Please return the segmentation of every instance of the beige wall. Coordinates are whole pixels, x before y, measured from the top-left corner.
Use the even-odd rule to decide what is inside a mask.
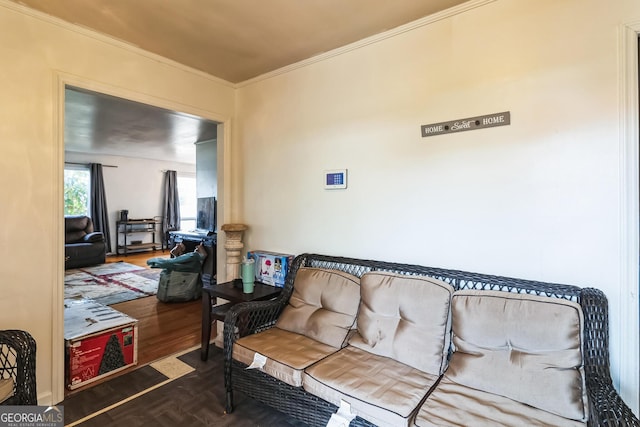
[[[35,16],[12,3],[0,1],[0,50],[2,93],[0,100],[0,142],[3,154],[0,160],[0,224],[0,274],[2,293],[0,300],[0,329],[18,328],[30,331],[38,343],[37,362],[38,393],[41,404],[61,401],[62,348],[61,331],[63,258],[62,245],[62,164],[64,156],[59,121],[62,82],[69,82],[133,99],[203,116],[218,121],[229,121],[234,109],[234,90],[232,86],[220,81],[79,29]]]
[[[38,341],[38,391],[41,403],[60,401],[61,350],[58,306],[62,290],[62,144],[59,116],[61,82],[70,82],[226,122],[219,143],[233,148],[232,154],[218,159],[230,180],[221,184],[222,200],[234,199],[234,205],[222,208],[235,221],[248,222],[247,249],[266,249],[297,253],[306,251],[409,262],[603,288],[610,300],[612,365],[614,378],[626,401],[638,412],[638,289],[626,294],[621,251],[625,237],[620,213],[622,204],[619,79],[619,34],[623,24],[640,20],[640,6],[633,0],[540,0],[498,1],[268,79],[255,81],[236,90],[228,84],[83,31],[35,16],[12,3],[0,0],[0,78],[4,86],[0,100],[0,132],[3,155],[0,159],[0,276],[3,295],[0,301],[0,328],[27,328]],[[510,126],[421,139],[419,125],[507,110],[513,115]],[[322,187],[323,169],[349,168],[349,189],[325,192]],[[633,305],[631,323],[620,314],[625,305]],[[233,142],[229,137],[233,115]],[[636,343],[628,352],[625,342]]]
[[[637,283],[623,284],[621,248],[626,238],[621,221],[622,184],[619,106],[619,35],[622,25],[640,19],[640,4],[633,0],[604,1],[598,0],[501,0],[282,74],[248,83],[238,90],[235,148],[243,163],[242,219],[251,226],[247,234],[247,249],[273,250],[291,253],[313,252],[414,263],[602,288],[609,299],[613,379],[629,405],[638,413],[638,310]],[[419,125],[511,110],[512,125],[421,139]],[[322,170],[338,168],[349,168],[348,190],[323,190]],[[621,318],[621,307],[627,304],[632,317]]]

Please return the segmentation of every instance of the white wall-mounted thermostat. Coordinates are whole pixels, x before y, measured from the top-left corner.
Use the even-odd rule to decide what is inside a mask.
[[[324,189],[347,189],[347,169],[337,169],[335,170],[328,170],[324,171]]]

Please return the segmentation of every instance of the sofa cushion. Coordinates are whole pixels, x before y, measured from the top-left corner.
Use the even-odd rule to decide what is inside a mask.
[[[342,399],[351,405],[351,412],[379,426],[408,426],[423,399],[439,377],[416,369],[386,357],[376,355],[352,346],[348,346],[306,369],[303,379],[303,389],[339,407]]]
[[[561,299],[495,291],[469,291],[457,291],[452,298],[452,323],[454,351],[446,374],[453,382],[482,391],[499,395],[569,419],[584,421],[588,418],[588,407],[582,353],[583,315],[580,306],[576,303]]]
[[[566,426],[576,427],[586,425],[586,423],[561,417],[502,396],[477,390],[455,383],[446,374],[429,396],[418,412],[414,424],[418,427],[453,426],[505,426],[522,426],[533,427]]]
[[[293,292],[287,305],[278,319],[276,326],[282,329],[304,335],[325,344],[335,347],[342,347],[346,342],[347,335],[354,325],[360,298],[360,280],[355,276],[336,270],[327,270],[315,268],[300,268],[297,272],[295,279]]]
[[[262,370],[268,374],[292,386],[298,387],[302,386],[302,375],[304,368],[335,352],[337,348],[326,345],[302,335],[283,330],[275,326],[265,331],[241,338],[235,342],[233,349],[233,358],[238,361],[247,365],[252,365],[256,352],[268,358]]]
[[[74,216],[65,216],[65,243],[72,243],[77,242],[82,240],[86,234],[94,232],[92,220],[88,216],[80,215],[76,215]]]
[[[14,383],[13,379],[9,378],[10,379],[0,379],[0,402],[2,402],[6,400],[12,396],[14,392]]]
[[[450,323],[451,319],[450,304],[453,288],[447,283],[424,276],[411,276],[377,272],[364,274],[361,279],[361,303],[358,316],[357,333],[348,341],[351,345],[381,356],[386,356],[413,367],[434,375],[440,375],[445,370],[450,340]]]

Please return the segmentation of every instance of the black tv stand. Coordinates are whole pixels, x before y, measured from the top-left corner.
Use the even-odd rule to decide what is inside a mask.
[[[183,243],[186,248],[186,252],[192,252],[202,242],[207,253],[207,257],[202,268],[202,280],[204,285],[211,285],[216,284],[217,263],[216,262],[217,234],[214,232],[180,231],[170,231],[168,245],[169,249],[173,249],[178,243]]]

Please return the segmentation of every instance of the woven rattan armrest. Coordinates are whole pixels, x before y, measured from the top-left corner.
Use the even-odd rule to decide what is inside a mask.
[[[623,401],[615,389],[610,379],[592,373],[587,379],[588,396],[589,404],[589,415],[588,426],[619,426],[640,427],[640,423],[631,410]]]
[[[225,346],[223,350],[225,362],[224,368],[226,395],[226,411],[229,413],[233,411],[233,389],[232,378],[233,346],[235,341],[240,337],[268,329],[275,324],[280,314],[286,305],[293,291],[293,286],[298,269],[306,263],[306,256],[298,256],[294,260],[288,273],[282,291],[278,297],[270,301],[241,303],[231,308],[225,317],[223,337]]]
[[[593,288],[582,288],[581,293],[581,304],[585,321],[584,340],[584,355],[585,369],[589,407],[589,426],[631,426],[640,427],[640,422],[627,405],[623,401],[614,387],[611,379],[609,355],[608,322],[608,303],[605,295],[601,290]]]
[[[225,349],[233,344],[237,338],[256,333],[269,328],[274,325],[284,305],[280,298],[269,301],[260,301],[248,302],[237,304],[230,308],[225,317],[224,326],[224,339]]]
[[[223,352],[224,356],[225,387],[227,391],[227,411],[232,412],[232,370],[233,348],[235,342],[238,338],[263,331],[272,327],[276,322],[286,302],[282,297],[269,301],[261,301],[241,303],[234,306],[228,311],[225,317],[223,334],[224,346]]]
[[[0,378],[9,378],[13,380],[14,386],[13,395],[1,403],[3,405],[37,405],[36,382],[36,343],[34,339],[28,332],[20,330],[0,330]]]

